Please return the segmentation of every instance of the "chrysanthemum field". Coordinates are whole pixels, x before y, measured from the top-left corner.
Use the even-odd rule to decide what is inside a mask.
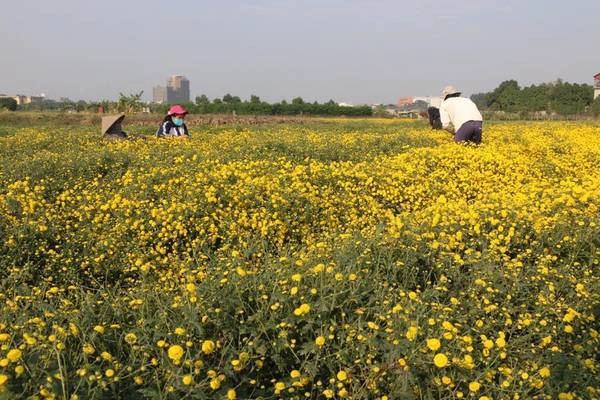
[[[600,275],[600,125],[592,123],[557,123],[485,124],[483,146],[454,145],[449,134],[417,124],[391,121],[317,120],[303,124],[209,127],[192,127],[192,140],[103,141],[95,126],[59,127],[55,126],[3,127],[0,142],[0,398],[96,399],[137,398],[160,399],[591,399],[600,397]]]

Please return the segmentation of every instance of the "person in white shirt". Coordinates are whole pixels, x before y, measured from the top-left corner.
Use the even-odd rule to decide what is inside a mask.
[[[482,115],[473,101],[464,97],[460,97],[461,92],[452,86],[448,86],[443,89],[442,96],[443,100],[440,106],[440,116],[442,127],[451,133],[454,133],[454,138],[455,142],[461,142],[465,141],[480,144],[482,139]]]

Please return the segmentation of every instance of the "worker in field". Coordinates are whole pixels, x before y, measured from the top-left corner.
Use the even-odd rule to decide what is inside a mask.
[[[179,105],[172,105],[156,133],[156,137],[168,137],[184,139],[189,139],[189,132],[185,123],[185,119],[187,112],[183,106]]]
[[[452,86],[448,86],[443,89],[442,96],[442,102],[439,108],[441,125],[446,130],[454,134],[454,138],[455,142],[464,142],[481,143],[482,137],[482,115],[473,101],[468,98],[461,97],[461,92]]]
[[[442,126],[440,117],[440,113],[439,108],[431,106],[429,107],[428,107],[426,112],[422,115],[423,117],[428,118],[430,126],[433,130],[441,130]]]
[[[124,113],[116,115],[106,116],[102,117],[102,125],[101,129],[104,138],[110,140],[146,140],[145,136],[141,135],[129,135],[123,131],[122,127],[122,123],[125,117]]]
[[[124,113],[123,114],[116,115],[106,116],[102,117],[102,126],[101,124],[102,133],[105,139],[116,140],[120,140],[127,139],[128,135],[123,131],[121,125],[125,117]]]

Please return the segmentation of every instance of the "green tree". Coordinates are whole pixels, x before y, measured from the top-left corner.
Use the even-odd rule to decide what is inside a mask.
[[[8,97],[4,98],[0,98],[0,109],[6,109],[10,111],[16,111],[17,109],[17,103],[15,99]]]
[[[81,112],[86,110],[88,106],[88,104],[87,102],[83,100],[80,100],[75,103],[75,108],[77,112]]]
[[[422,112],[426,111],[430,104],[425,101],[421,100],[418,100],[414,102],[414,103],[410,105],[409,110],[410,111],[415,111]]]
[[[136,94],[125,95],[121,92],[119,98],[117,105],[117,109],[119,112],[132,113],[140,111],[142,107],[142,103],[141,98],[143,94],[143,90]]]
[[[378,117],[388,117],[389,115],[388,113],[385,105],[378,105],[374,108],[373,112],[373,116]]]
[[[533,85],[523,88],[521,94],[521,110],[530,112],[549,111],[549,99],[550,85],[546,84],[539,85]]]
[[[520,92],[521,90],[516,80],[509,80],[503,82],[486,97],[487,103],[492,110],[497,110],[511,112],[518,111],[520,103]]]
[[[488,107],[487,98],[488,93],[478,93],[471,95],[470,99],[473,101],[480,110],[489,108]]]
[[[102,100],[101,102],[100,100],[100,105],[104,108],[105,112],[110,112],[116,108],[116,104],[114,102],[107,100]]]
[[[202,95],[196,97],[195,100],[195,101],[197,105],[205,105],[210,103],[210,101],[208,97],[206,95],[202,94]]]
[[[562,115],[567,115],[582,114],[593,101],[593,88],[589,85],[572,84],[561,80],[557,80],[550,90],[550,106],[552,111]]]
[[[597,97],[591,104],[589,108],[589,113],[592,115],[597,117],[600,116],[600,97]]]
[[[229,94],[224,95],[222,100],[223,100],[224,103],[232,104],[241,103],[241,99],[237,96],[232,96],[232,95],[228,93]]]

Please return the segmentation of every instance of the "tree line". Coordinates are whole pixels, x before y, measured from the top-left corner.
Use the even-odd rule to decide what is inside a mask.
[[[521,87],[516,80],[508,80],[503,82],[496,88],[490,92],[473,94],[471,98],[482,111],[498,111],[518,114],[525,116],[537,113],[550,114],[556,114],[564,116],[581,115],[600,115],[600,98],[594,101],[592,85],[565,82],[560,79],[553,82]]]
[[[585,115],[600,116],[600,98],[593,100],[593,89],[591,85],[565,82],[560,79],[554,82],[521,87],[516,80],[506,80],[491,92],[474,94],[470,97],[482,111],[495,113],[499,112],[515,115],[521,118],[529,118],[539,115],[555,115],[562,116]],[[267,103],[254,94],[247,101],[227,93],[221,98],[210,99],[205,95],[197,96],[194,102],[183,103],[190,113],[199,114],[279,115],[344,116],[371,116],[378,113],[369,106],[342,107],[332,100],[322,103],[305,101],[299,96],[289,102],[285,100],[274,103]],[[75,101],[65,98],[58,100],[50,100],[17,106],[13,98],[0,98],[0,109],[32,111],[56,111],[97,112],[99,107],[103,107],[106,112],[139,112],[145,107],[151,112],[166,113],[170,105],[146,104],[141,101],[142,92],[135,94],[125,95],[121,93],[118,101],[87,102],[82,100]]]
[[[331,100],[323,103],[316,102],[306,102],[300,97],[296,97],[289,102],[285,100],[274,103],[269,103],[260,99],[260,97],[253,95],[247,100],[243,100],[238,96],[234,96],[230,94],[226,94],[221,98],[216,98],[211,101],[206,95],[197,96],[194,103],[187,103],[183,105],[192,113],[201,114],[208,114],[231,113],[242,115],[304,115],[327,116],[372,116],[372,110],[370,106],[359,106],[351,107],[338,105],[335,101]],[[168,105],[162,106],[166,112]]]
[[[372,116],[373,112],[370,106],[341,106],[332,100],[323,103],[315,102],[306,102],[300,97],[295,98],[290,102],[283,100],[272,104],[262,100],[254,94],[247,100],[243,101],[237,96],[227,94],[220,98],[216,98],[211,101],[206,95],[197,96],[194,102],[188,102],[182,105],[192,114],[220,114],[257,115],[300,115],[323,116]],[[146,104],[140,100],[143,92],[127,95],[121,93],[118,102],[106,101],[97,102],[75,101],[64,98],[57,100],[50,100],[17,106],[11,102],[10,107],[4,107],[12,110],[35,111],[54,111],[97,112],[99,107],[103,107],[106,112],[137,112],[146,107],[151,112],[166,113],[170,104]]]

